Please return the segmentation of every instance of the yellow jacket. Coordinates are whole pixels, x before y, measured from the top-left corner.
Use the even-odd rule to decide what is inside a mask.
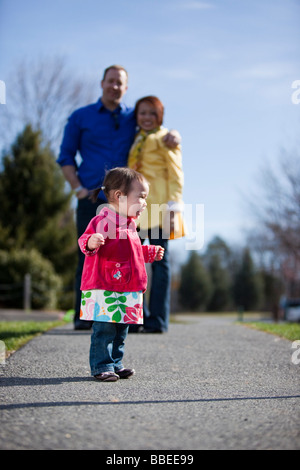
[[[182,168],[182,159],[180,145],[175,149],[170,149],[164,145],[162,138],[169,132],[166,128],[161,128],[155,132],[148,134],[139,152],[137,149],[142,139],[142,132],[138,133],[130,150],[128,162],[128,166],[137,170],[147,179],[150,187],[149,195],[147,199],[147,210],[143,212],[139,220],[139,225],[142,230],[146,230],[153,227],[164,227],[164,222],[171,208],[175,213],[174,221],[175,227],[175,233],[171,233],[169,238],[179,238],[184,235],[183,220],[181,214],[183,204],[182,197],[183,184],[184,180]]]

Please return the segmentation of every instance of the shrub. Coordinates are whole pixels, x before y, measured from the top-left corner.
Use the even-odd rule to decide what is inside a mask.
[[[46,259],[34,248],[29,250],[16,250],[8,252],[0,249],[0,284],[11,285],[13,289],[0,291],[0,301],[2,306],[19,308],[23,308],[23,287],[24,277],[28,272],[31,276],[31,305],[33,309],[46,308],[56,308],[58,294],[62,287],[62,283],[61,279],[55,272],[53,266],[50,261]]]

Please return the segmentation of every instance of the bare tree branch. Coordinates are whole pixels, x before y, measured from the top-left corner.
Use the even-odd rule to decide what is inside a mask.
[[[0,119],[0,135],[7,146],[19,131],[20,132],[25,125],[30,124],[34,130],[41,130],[44,141],[50,144],[54,151],[58,150],[66,120],[72,111],[93,101],[96,97],[95,83],[91,84],[89,80],[76,78],[68,68],[65,59],[60,57],[44,58],[35,61],[24,60],[17,65],[7,82],[7,94],[6,105]]]
[[[248,200],[252,212],[257,222],[257,226],[253,231],[248,240],[249,244],[254,248],[261,259],[263,265],[267,260],[268,267],[275,268],[284,279],[295,283],[300,281],[300,159],[297,151],[292,155],[282,152],[277,172],[269,165],[265,165],[260,175],[260,186],[255,197],[251,196]]]

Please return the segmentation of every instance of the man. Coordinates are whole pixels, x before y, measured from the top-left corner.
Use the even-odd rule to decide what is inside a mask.
[[[136,128],[136,123],[134,115],[134,109],[126,106],[121,101],[128,88],[128,73],[121,65],[113,65],[105,69],[101,83],[102,97],[95,103],[79,109],[70,116],[65,128],[59,156],[57,162],[61,165],[64,176],[75,193],[78,200],[76,215],[78,238],[82,235],[91,218],[95,216],[97,207],[106,202],[104,195],[101,191],[97,203],[93,203],[89,198],[90,191],[97,188],[101,187],[106,171],[114,167],[127,166],[127,160],[129,151],[134,139]],[[83,253],[78,249],[78,263],[75,280],[75,329],[90,329],[92,323],[79,320],[81,294],[80,288],[84,257]],[[174,131],[167,134],[165,144],[170,147],[175,147],[180,139],[178,132]],[[82,161],[78,162],[77,152],[79,153]]]

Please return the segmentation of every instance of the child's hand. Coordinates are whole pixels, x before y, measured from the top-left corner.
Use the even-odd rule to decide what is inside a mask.
[[[165,249],[163,247],[159,246],[156,247],[156,252],[155,261],[159,261],[163,259]]]
[[[87,243],[87,249],[91,251],[98,248],[99,246],[104,245],[105,241],[104,237],[103,235],[99,233],[94,233],[96,234],[92,234]]]

